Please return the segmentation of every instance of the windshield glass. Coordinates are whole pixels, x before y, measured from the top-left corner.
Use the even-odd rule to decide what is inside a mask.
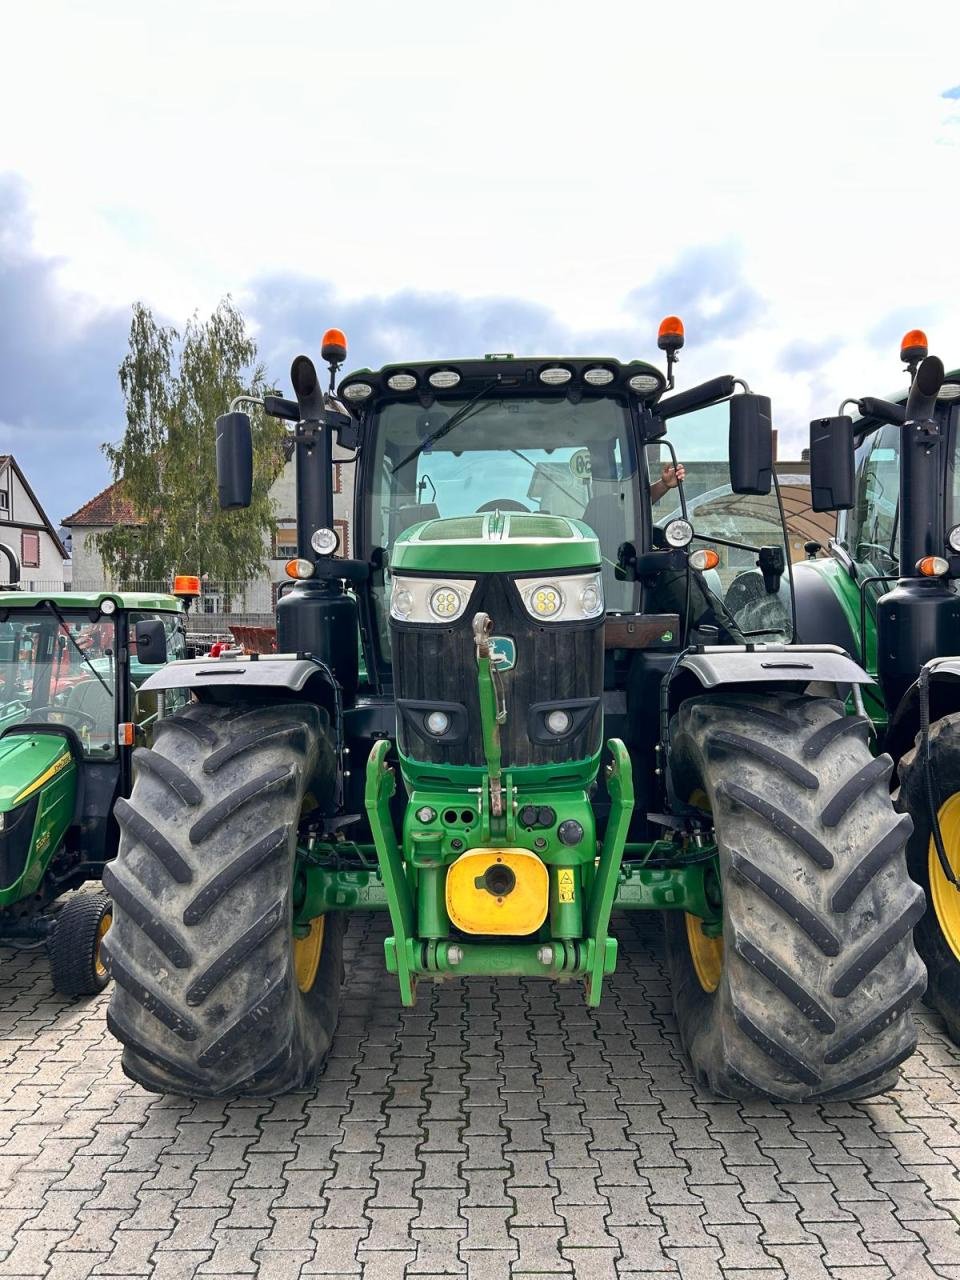
[[[675,458],[685,469],[684,491],[688,517],[696,533],[690,550],[712,548],[720,558],[717,566],[694,574],[691,593],[691,627],[700,624],[719,627],[721,640],[773,642],[788,641],[793,637],[790,583],[786,567],[790,553],[785,536],[775,489],[763,496],[734,494],[729,484],[729,410],[726,402],[670,420],[668,437],[646,448],[646,462],[655,501],[652,508],[654,526],[661,528],[682,514],[678,490],[670,486],[658,495],[656,485]],[[648,593],[645,607],[651,611],[683,613],[686,585],[683,574],[664,575]],[[760,566],[762,548],[767,565],[782,557],[784,573],[765,578]]]
[[[465,399],[445,400],[427,411],[418,404],[399,403],[383,407],[377,419],[371,501],[368,508],[370,546],[389,548],[400,533],[420,521],[496,509],[561,514],[583,520],[598,534],[604,559],[604,586],[607,610],[633,610],[636,590],[633,584],[617,582],[613,570],[621,543],[634,539],[636,523],[637,463],[632,446],[628,410],[613,398],[590,398],[575,404],[563,397],[499,398],[494,395],[478,400],[456,426],[409,457],[467,403]],[[385,625],[381,587],[377,589],[381,627]]]
[[[32,612],[10,610],[7,621],[0,624],[0,729],[23,721],[64,724],[77,733],[87,758],[108,759],[116,755],[116,719],[115,702],[116,662],[115,623],[104,616],[91,623],[88,614],[79,615],[62,612],[63,624],[50,612],[43,610]]]

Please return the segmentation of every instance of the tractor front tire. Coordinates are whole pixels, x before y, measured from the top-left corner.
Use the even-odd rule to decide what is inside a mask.
[[[103,956],[105,935],[112,923],[112,904],[108,894],[81,892],[68,899],[56,916],[47,944],[53,987],[59,994],[70,997],[95,995],[106,988],[109,978]]]
[[[666,912],[667,952],[679,1033],[699,1081],[718,1095],[733,1098],[762,1096],[780,1101],[849,1100],[871,1097],[891,1087],[917,1040],[910,1009],[924,992],[925,976],[911,933],[924,908],[923,892],[908,877],[903,850],[911,829],[910,817],[896,814],[887,788],[893,762],[869,753],[865,721],[845,716],[838,701],[787,694],[718,693],[683,702],[671,725],[671,772],[676,793],[700,809],[715,832],[722,892],[723,941],[706,938],[696,917]]]
[[[926,892],[928,909],[915,928],[915,944],[928,969],[927,1003],[943,1016],[948,1034],[955,1043],[960,1044],[960,890],[952,884],[943,871],[932,838],[932,822],[919,744],[902,757],[898,769],[900,784],[898,806],[913,817],[914,829],[906,850],[910,875]],[[945,716],[930,727],[930,749],[934,798],[948,861],[955,876],[960,880],[960,714]]]
[[[135,752],[135,781],[129,801],[119,800],[115,809],[121,832],[118,856],[103,875],[114,901],[114,923],[105,947],[114,987],[107,1015],[108,1028],[124,1045],[122,1064],[127,1075],[151,1091],[207,1097],[277,1094],[310,1084],[322,1068],[338,1019],[342,965],[343,916],[319,916],[303,939],[295,935],[293,889],[298,823],[303,808],[327,800],[335,783],[335,760],[324,711],[310,704],[216,706],[199,702],[159,722],[153,748]]]

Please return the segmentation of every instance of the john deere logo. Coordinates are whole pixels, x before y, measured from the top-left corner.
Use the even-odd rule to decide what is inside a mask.
[[[516,663],[516,646],[513,638],[502,636],[493,636],[490,640],[490,651],[491,659],[497,669],[501,671],[507,671],[513,669]]]

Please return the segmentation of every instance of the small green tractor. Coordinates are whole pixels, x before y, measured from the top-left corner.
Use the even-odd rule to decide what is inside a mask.
[[[885,754],[877,759],[876,771],[897,789],[897,805],[912,817],[914,827],[907,851],[909,873],[926,894],[926,908],[918,895],[902,924],[915,926],[915,942],[928,970],[928,1002],[942,1014],[952,1039],[960,1044],[960,596],[956,586],[960,571],[960,370],[946,375],[939,359],[928,356],[926,335],[917,329],[904,336],[901,352],[910,376],[910,390],[890,399],[867,397],[844,402],[838,415],[811,423],[811,478],[814,510],[839,510],[837,533],[825,558],[810,544],[811,559],[796,567],[800,633],[805,639],[835,642],[856,655],[877,681],[863,692],[866,718],[857,721]],[[860,411],[856,419],[843,412],[849,403]]]
[[[0,944],[16,947],[47,946],[55,990],[70,996],[96,993],[108,983],[100,946],[113,917],[110,897],[104,892],[69,893],[88,881],[99,881],[117,848],[118,830],[111,813],[118,798],[130,794],[134,744],[146,742],[159,710],[156,695],[139,696],[138,687],[157,663],[183,654],[183,605],[173,596],[117,592],[32,594],[15,590],[0,592]]]
[[[920,897],[902,853],[912,825],[896,811],[864,738],[844,713],[843,697],[870,679],[838,646],[793,644],[792,572],[772,455],[770,402],[730,375],[669,395],[683,327],[672,317],[660,330],[668,372],[636,360],[494,356],[362,369],[333,384],[347,345],[336,329],[323,338],[330,390],[303,355],[291,367],[295,401],[268,396],[259,407],[290,423],[297,460],[298,551],[277,606],[277,653],[171,662],[144,681],[144,691],[189,690],[190,704],[159,721],[153,747],[136,752],[134,790],[115,807],[122,837],[110,879],[117,909],[104,949],[115,982],[107,1015],[128,1075],[153,1091],[194,1095],[271,1094],[305,1085],[320,1073],[339,1015],[344,921],[352,910],[388,912],[385,964],[409,1005],[420,982],[506,976],[579,983],[593,1007],[618,959],[612,909],[660,912],[680,1034],[699,1079],[725,1097],[860,1098],[887,1089],[916,1042],[910,1009],[926,984],[905,920]],[[225,509],[250,502],[251,420],[237,402],[217,421],[218,495]],[[341,557],[332,516],[334,438],[354,455],[356,558]],[[675,488],[677,452],[687,465],[687,484]]]

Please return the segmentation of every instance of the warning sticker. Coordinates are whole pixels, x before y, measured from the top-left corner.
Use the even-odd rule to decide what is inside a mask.
[[[575,900],[575,879],[573,870],[569,868],[562,868],[558,870],[558,901],[561,903],[573,903]]]

